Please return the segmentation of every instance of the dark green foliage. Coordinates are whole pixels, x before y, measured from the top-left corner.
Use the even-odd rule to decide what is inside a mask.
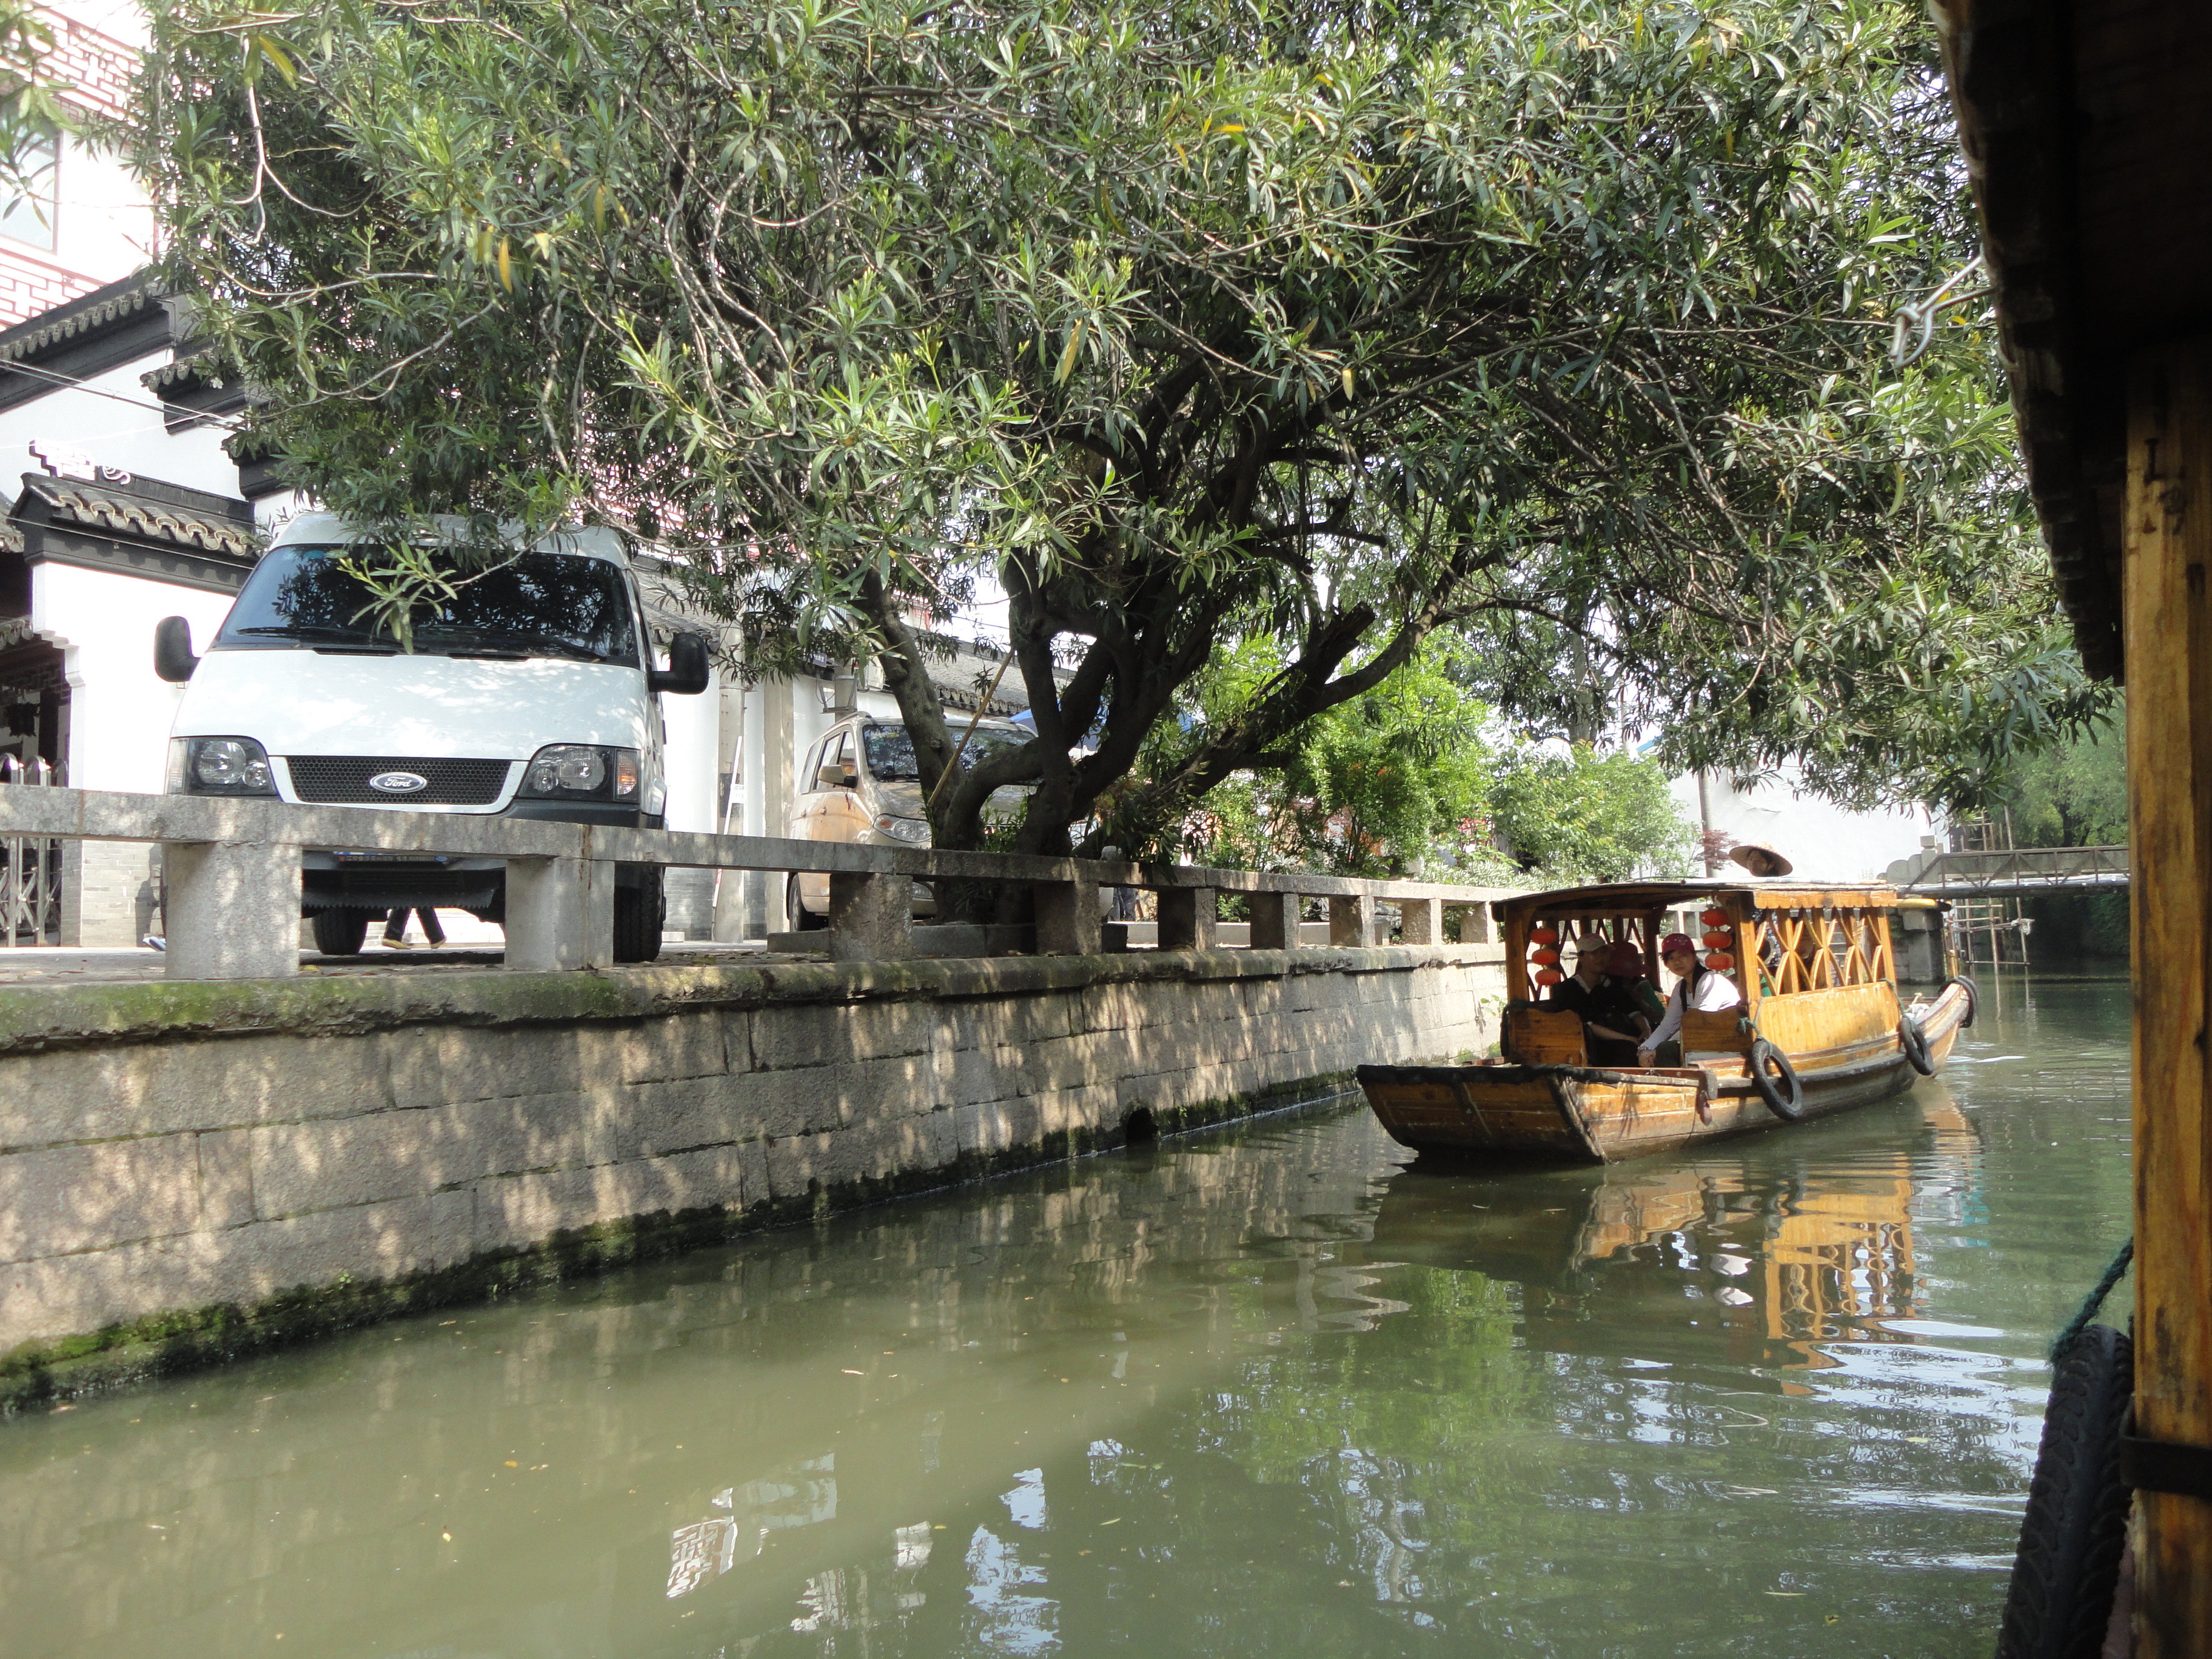
[[[2007,781],[2012,795],[2007,811],[2015,842],[2023,848],[2122,844],[2128,841],[2125,719],[2117,717],[2107,727],[2068,739],[2013,768]],[[2057,969],[2081,961],[2125,961],[2130,949],[2130,896],[2126,891],[2042,894],[2026,901],[2024,909],[2038,926],[2033,939],[2033,959],[2040,967]]]
[[[1983,331],[1948,307],[1910,368],[1890,356],[1898,310],[1954,276],[1974,248],[1929,26],[1903,0],[1747,0],[1723,18],[1684,5],[1560,0],[1346,6],[1299,0],[1028,0],[941,9],[889,0],[709,8],[685,0],[331,6],[257,17],[193,0],[160,14],[141,159],[160,182],[179,277],[204,294],[210,340],[269,394],[252,434],[334,507],[400,526],[431,509],[540,524],[578,512],[665,538],[702,595],[769,647],[878,655],[917,736],[940,845],[977,845],[993,788],[1035,781],[1019,846],[1160,846],[1211,788],[1389,678],[1433,632],[1462,624],[1489,643],[1504,707],[1544,701],[1543,650],[1570,632],[1667,738],[1666,761],[1748,772],[1797,756],[1809,785],[1843,797],[1971,798],[2004,756],[2047,741],[2095,703],[2069,655],[2010,459],[2010,422]],[[912,621],[952,606],[980,576],[1002,583],[1039,735],[1026,749],[957,768]],[[1284,665],[1147,771],[1139,753],[1218,648],[1268,640]]]

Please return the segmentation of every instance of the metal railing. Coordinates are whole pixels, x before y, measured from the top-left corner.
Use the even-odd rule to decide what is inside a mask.
[[[52,836],[0,833],[0,946],[52,945],[59,943],[62,861],[61,840]],[[57,788],[64,785],[64,772],[42,759],[22,760],[12,754],[0,755],[0,787]]]
[[[1102,945],[1101,888],[1150,889],[1158,896],[1160,949],[1212,948],[1218,893],[1246,896],[1252,948],[1298,949],[1304,900],[1326,900],[1332,945],[1371,944],[1378,902],[1397,906],[1404,944],[1443,945],[1447,910],[1460,912],[1464,941],[1490,939],[1489,904],[1505,890],[1399,881],[592,826],[500,817],[197,797],[148,795],[59,788],[0,791],[0,836],[161,842],[164,850],[167,975],[178,979],[279,978],[298,972],[302,852],[312,850],[504,860],[506,968],[535,972],[611,966],[617,864],[830,875],[829,954],[833,959],[875,962],[913,956],[912,884],[916,880],[1022,884],[1031,889],[1038,954],[1089,955]]]
[[[1889,866],[1888,878],[1901,891],[1920,896],[1968,898],[2015,896],[2045,891],[2118,890],[2129,884],[2129,850],[2125,845],[1927,852]]]

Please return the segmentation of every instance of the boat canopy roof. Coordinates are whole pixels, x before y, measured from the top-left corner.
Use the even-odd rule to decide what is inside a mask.
[[[1887,884],[1812,884],[1785,880],[1753,881],[1714,879],[1700,882],[1632,882],[1593,884],[1522,895],[1494,902],[1493,910],[1503,920],[1542,915],[1567,918],[1611,917],[1639,914],[1689,904],[1745,896],[1753,910],[1893,908],[1900,902],[1894,888]]]

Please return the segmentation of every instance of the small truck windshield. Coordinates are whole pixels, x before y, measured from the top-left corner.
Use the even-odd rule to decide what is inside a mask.
[[[450,595],[428,595],[414,607],[412,649],[420,653],[505,659],[547,658],[634,666],[640,665],[633,615],[622,571],[606,560],[534,550],[489,565],[453,563],[444,569],[454,588]],[[289,545],[270,551],[250,575],[214,644],[216,648],[301,648],[382,654],[398,653],[399,643],[376,617],[369,589],[343,566],[349,556],[373,556],[365,550],[344,546]]]
[[[903,725],[871,724],[864,728],[864,745],[869,774],[879,781],[911,781],[919,779],[920,773],[910,735]],[[978,727],[968,738],[962,757],[963,767],[972,767],[983,758],[1006,749],[1022,746],[1029,741],[1028,733],[1017,734],[999,729]],[[962,728],[957,721],[948,723],[956,747],[959,744]]]

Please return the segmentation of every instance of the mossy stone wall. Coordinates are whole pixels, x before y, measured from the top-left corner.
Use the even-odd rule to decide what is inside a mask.
[[[1503,979],[1495,946],[636,968],[597,974],[401,973],[255,982],[0,988],[0,1408],[406,1310],[729,1237],[736,1233],[1316,1097],[1346,1085],[1353,1066],[1447,1056],[1488,1043]]]

